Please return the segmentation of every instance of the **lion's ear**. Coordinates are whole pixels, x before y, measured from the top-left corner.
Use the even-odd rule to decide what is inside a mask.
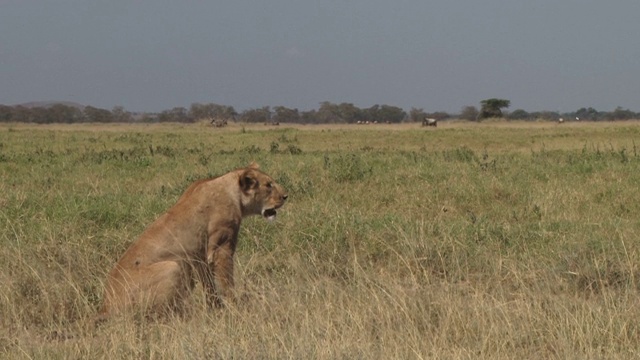
[[[259,169],[259,165],[254,161],[252,161],[248,166],[248,168],[253,169]]]
[[[253,188],[257,187],[258,183],[257,179],[256,179],[250,171],[245,171],[240,177],[239,181],[239,185],[242,191],[246,192]]]

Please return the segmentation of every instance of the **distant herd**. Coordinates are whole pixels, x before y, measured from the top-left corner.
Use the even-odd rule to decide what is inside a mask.
[[[212,126],[217,127],[224,127],[228,125],[227,119],[215,118],[210,118],[206,120],[209,121]],[[438,120],[434,118],[424,118],[422,121],[421,126],[426,127],[437,127]],[[357,121],[356,124],[361,125],[378,124],[378,121]],[[266,126],[279,126],[281,123],[274,121],[268,121],[263,124]],[[557,123],[563,123],[565,119],[559,118]],[[390,124],[390,122],[386,120],[385,124]],[[580,120],[579,118],[576,118],[576,122]]]
[[[212,126],[217,127],[223,127],[227,126],[227,120],[218,118],[210,118],[206,120],[208,120]],[[421,126],[426,127],[437,127],[438,119],[432,118],[424,118],[422,121]],[[378,124],[378,121],[357,121],[356,124],[361,125]],[[281,123],[274,121],[268,121],[263,124],[266,126],[279,126]],[[563,118],[559,118],[557,122],[561,124],[565,121]],[[574,120],[578,121],[580,120],[577,116]],[[390,122],[386,120],[385,124],[390,124]]]
[[[227,119],[215,118],[208,118],[207,121],[214,127],[224,127],[228,125]],[[422,122],[422,126],[424,127],[428,126],[437,127],[438,120],[434,118],[424,118]],[[378,124],[378,121],[366,121],[357,121],[356,124],[361,125]],[[268,121],[263,124],[266,126],[279,126],[281,123],[274,121]],[[385,124],[389,124],[392,122],[386,121]],[[563,122],[561,118],[559,122]]]

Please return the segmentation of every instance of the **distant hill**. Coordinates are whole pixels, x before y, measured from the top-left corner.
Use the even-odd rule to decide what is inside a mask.
[[[60,104],[65,105],[70,107],[74,107],[79,109],[82,110],[85,108],[85,105],[79,104],[74,102],[62,101],[36,101],[32,102],[29,102],[17,105],[17,106],[21,106],[29,108],[37,108],[35,107],[49,108],[53,106],[53,105]]]

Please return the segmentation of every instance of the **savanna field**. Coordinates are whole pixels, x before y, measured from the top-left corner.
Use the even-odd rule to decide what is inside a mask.
[[[435,128],[422,128],[417,124],[395,125],[274,126],[233,124],[220,130],[206,125],[0,125],[0,359],[610,359],[628,359],[640,357],[640,122],[588,123],[489,123],[446,122]],[[225,173],[254,161],[289,191],[289,199],[272,224],[258,217],[245,218],[240,232],[235,274],[238,303],[227,308],[208,310],[200,287],[190,296],[187,316],[158,320],[118,317],[95,328],[87,324],[101,304],[105,275],[145,227],[171,206],[192,181]]]

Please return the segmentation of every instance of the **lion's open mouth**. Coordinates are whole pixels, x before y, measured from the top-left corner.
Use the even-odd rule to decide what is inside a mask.
[[[263,217],[270,221],[274,220],[277,214],[277,212],[275,208],[271,208],[269,209],[264,209],[262,212]]]

